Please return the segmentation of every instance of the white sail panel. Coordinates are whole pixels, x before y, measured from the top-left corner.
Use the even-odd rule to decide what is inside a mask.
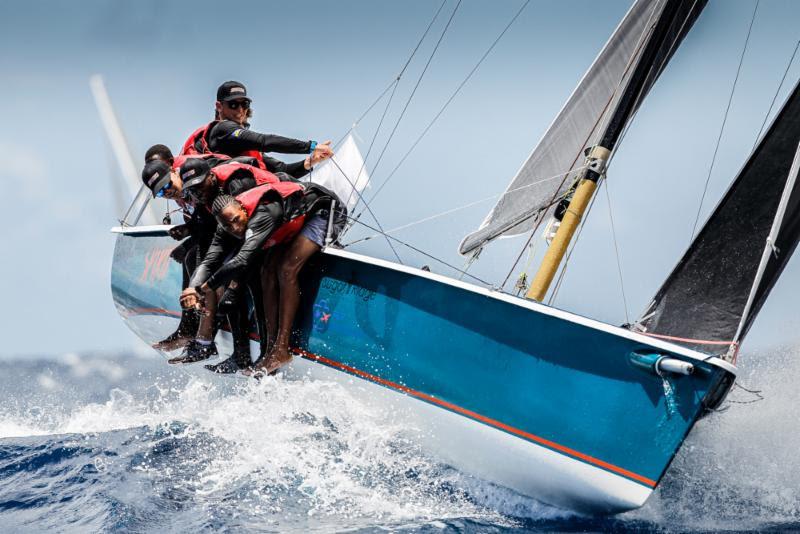
[[[309,176],[309,180],[333,191],[341,200],[350,212],[359,200],[360,196],[369,185],[370,178],[362,156],[351,133],[337,150],[332,161],[327,161],[315,168]]]
[[[488,241],[502,235],[509,236],[532,230],[536,220],[533,216],[546,209],[568,189],[576,173],[575,168],[582,165],[584,150],[595,143],[602,131],[608,116],[614,108],[613,101],[620,96],[625,76],[641,50],[648,32],[663,10],[667,0],[637,0],[630,9],[524,164],[478,230],[465,237],[460,246],[460,253],[466,254],[478,249]]]

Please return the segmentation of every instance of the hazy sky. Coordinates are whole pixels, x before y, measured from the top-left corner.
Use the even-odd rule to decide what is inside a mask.
[[[397,74],[439,5],[440,1],[238,2],[95,1],[30,1],[6,6],[0,25],[3,127],[0,131],[0,179],[6,194],[0,222],[6,301],[0,313],[4,336],[0,356],[128,348],[140,343],[119,320],[110,297],[109,275],[114,236],[108,232],[117,217],[110,186],[118,173],[90,94],[88,78],[101,73],[138,162],[147,146],[160,141],[177,149],[189,132],[210,119],[216,86],[227,79],[243,80],[254,100],[253,129],[306,139],[339,138]],[[502,192],[628,8],[631,1],[533,1],[373,204],[384,227],[390,228]],[[640,312],[686,247],[756,0],[712,0],[639,112],[615,157],[608,181],[630,315]],[[800,1],[761,0],[703,211],[706,215],[745,160],[799,37]],[[524,1],[463,1],[373,178],[379,185]],[[602,191],[570,266],[557,306],[613,323],[625,321],[610,233],[606,197]],[[751,344],[796,341],[800,327],[795,298],[800,285],[800,260],[793,259],[751,333]],[[488,202],[396,235],[461,266],[456,248],[462,236],[477,226],[493,204]],[[449,0],[400,83],[368,164],[371,169],[457,1]],[[512,238],[488,247],[472,273],[498,281],[524,243]],[[386,99],[357,128],[363,153],[367,150]],[[354,249],[391,259],[384,244],[377,238]],[[780,102],[800,76],[800,60],[796,58],[779,95]],[[416,266],[427,262],[439,273],[447,270],[403,248],[403,260]]]

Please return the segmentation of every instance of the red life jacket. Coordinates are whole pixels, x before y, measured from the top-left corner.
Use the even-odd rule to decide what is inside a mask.
[[[215,120],[199,128],[192,133],[184,144],[181,151],[180,155],[191,155],[210,154],[212,153],[209,147],[207,138],[210,131],[219,121]],[[235,156],[246,156],[255,158],[258,162],[259,167],[266,169],[262,153],[256,150],[247,150]]]
[[[173,169],[177,170],[189,159],[196,158],[205,160],[212,159],[216,159],[222,161],[232,159],[228,156],[223,154],[209,153],[204,154],[184,154],[174,157],[174,161],[172,167]]]
[[[251,174],[255,180],[256,185],[268,184],[280,182],[279,178],[270,172],[256,167],[238,162],[231,162],[218,165],[212,169],[221,187],[225,184],[232,174],[238,171],[245,171]]]
[[[279,182],[273,183],[263,184],[242,193],[236,197],[247,213],[249,218],[252,216],[263,197],[267,194],[274,191],[283,199],[285,199],[292,195],[300,193],[305,190],[300,184],[293,182]],[[305,222],[306,215],[303,211],[295,214],[290,215],[283,224],[276,229],[265,243],[263,248],[268,248],[287,241],[296,235],[302,228]]]

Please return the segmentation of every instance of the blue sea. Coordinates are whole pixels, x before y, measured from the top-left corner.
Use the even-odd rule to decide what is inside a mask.
[[[260,381],[213,376],[197,367],[170,368],[157,353],[73,354],[36,358],[3,358],[0,368],[0,532],[96,532],[100,531],[145,532],[253,531],[268,532],[456,532],[599,531],[680,532],[800,530],[800,462],[796,459],[800,438],[800,411],[796,410],[798,350],[784,349],[762,354],[744,354],[741,383],[760,395],[736,388],[721,413],[711,414],[696,426],[657,492],[642,509],[613,517],[591,517],[553,508],[460,472],[426,454],[378,408],[352,398],[344,384],[276,377]]]

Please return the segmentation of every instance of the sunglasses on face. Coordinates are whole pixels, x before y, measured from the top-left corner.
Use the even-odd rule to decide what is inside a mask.
[[[156,198],[160,198],[164,196],[168,190],[172,188],[172,182],[170,181],[165,184],[163,188],[161,188],[156,194]]]
[[[246,100],[240,100],[236,101],[230,101],[225,103],[230,109],[235,110],[239,109],[240,107],[245,110],[250,108],[250,102]]]

